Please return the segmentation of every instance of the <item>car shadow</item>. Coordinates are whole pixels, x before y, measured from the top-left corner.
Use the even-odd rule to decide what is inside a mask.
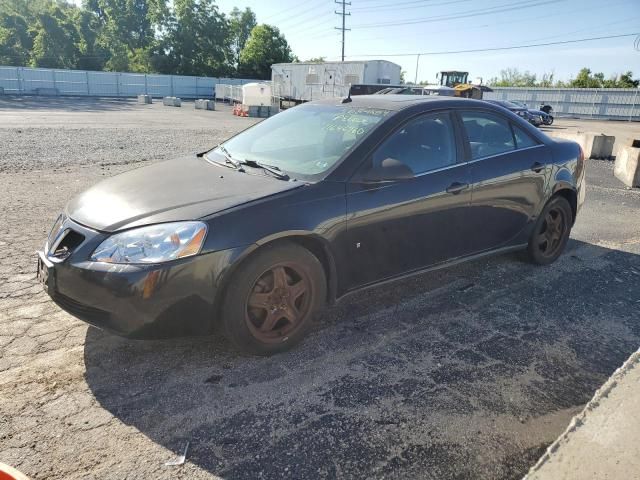
[[[144,342],[125,340],[89,327],[85,344],[86,381],[100,405],[124,423],[134,427],[155,442],[178,453],[190,442],[187,461],[223,478],[322,478],[423,477],[426,471],[435,478],[520,478],[548,445],[565,428],[570,416],[640,344],[640,256],[572,240],[565,254],[551,267],[537,267],[523,262],[518,255],[500,256],[430,273],[352,295],[324,313],[307,339],[292,351],[269,358],[239,356],[222,339],[202,338]]]

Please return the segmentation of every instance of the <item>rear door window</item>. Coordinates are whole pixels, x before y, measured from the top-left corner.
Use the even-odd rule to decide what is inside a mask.
[[[460,112],[466,133],[470,143],[472,159],[478,159],[509,152],[515,150],[516,146],[513,134],[509,122],[497,116],[487,112]]]
[[[521,149],[531,147],[538,145],[537,141],[534,140],[530,135],[525,132],[519,127],[512,124],[513,132],[515,137],[516,143],[516,148]]]

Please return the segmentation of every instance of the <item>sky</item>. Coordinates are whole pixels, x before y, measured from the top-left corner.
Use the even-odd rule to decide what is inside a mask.
[[[417,81],[436,82],[436,73],[442,70],[462,70],[470,72],[471,80],[481,76],[485,81],[500,74],[503,69],[512,68],[537,74],[553,73],[555,79],[569,80],[584,66],[608,76],[632,70],[640,78],[640,51],[634,49],[634,37],[619,38],[515,50],[433,55],[438,52],[505,47],[535,43],[543,43],[633,33],[640,34],[640,0],[352,0],[346,10],[351,13],[346,19],[346,60],[383,59],[400,64],[408,82],[416,79],[416,55],[396,56],[400,54],[431,53],[419,57]],[[333,12],[342,8],[332,0],[217,0],[220,10],[228,14],[234,7],[249,7],[256,13],[258,22],[276,25],[288,40],[295,55],[301,60],[324,56],[328,60],[340,60],[341,34],[335,28],[341,25],[341,17]]]
[[[416,56],[388,56],[389,54],[454,51],[551,42],[640,32],[640,0],[362,0],[351,0],[345,25],[352,30],[346,33],[346,60],[381,58],[400,64],[408,82],[416,79]],[[486,81],[508,67],[538,74],[553,73],[556,79],[568,80],[584,66],[607,76],[631,70],[640,78],[640,51],[634,50],[634,37],[622,38],[515,50],[437,55],[420,55],[417,80],[436,82],[436,73],[442,70],[469,70],[471,78],[482,77]],[[282,31],[300,60],[323,56],[330,60],[340,60],[341,34],[334,28],[341,25],[341,16],[334,14],[342,7],[331,0],[218,0],[219,9],[228,13],[235,5],[239,8],[249,7],[256,13],[258,22],[273,24]]]

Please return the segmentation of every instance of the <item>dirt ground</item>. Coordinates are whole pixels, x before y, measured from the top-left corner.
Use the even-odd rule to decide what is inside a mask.
[[[210,478],[359,478],[520,479],[614,370],[640,345],[640,190],[627,190],[613,177],[611,162],[588,161],[587,200],[577,221],[566,254],[551,267],[534,267],[515,255],[500,256],[434,272],[350,296],[325,313],[305,341],[293,351],[267,359],[240,356],[218,338],[204,338],[146,342],[125,340],[86,326],[51,303],[35,282],[35,250],[41,247],[53,221],[71,196],[102,178],[153,161],[204,148],[247,126],[252,120],[233,117],[226,108],[215,112],[195,111],[190,103],[177,108],[118,101],[58,99],[39,104],[32,99],[0,98],[0,421],[0,462],[11,464],[35,479]],[[180,454],[189,441],[186,465],[167,467],[164,463]]]

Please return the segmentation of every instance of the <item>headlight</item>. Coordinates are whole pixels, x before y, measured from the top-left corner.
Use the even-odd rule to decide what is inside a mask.
[[[161,224],[138,228],[112,235],[101,243],[91,255],[91,261],[124,264],[143,264],[158,263],[199,254],[206,235],[207,227],[205,223],[195,221],[193,222],[181,222]]]
[[[55,238],[60,232],[62,230],[65,219],[65,218],[64,214],[60,214],[56,220],[47,238],[47,245],[55,240]]]

